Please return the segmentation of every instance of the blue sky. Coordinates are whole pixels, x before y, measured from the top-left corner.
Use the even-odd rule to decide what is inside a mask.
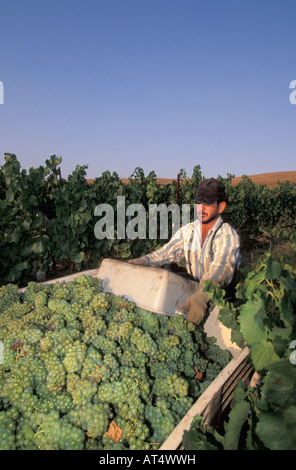
[[[290,83],[296,79],[296,0],[25,0],[1,0],[0,59],[0,79],[4,87],[4,103],[0,105],[0,165],[4,164],[4,153],[15,153],[23,168],[38,167],[52,154],[63,156],[62,174],[65,178],[79,165],[88,165],[87,176],[93,179],[107,170],[114,171],[121,177],[129,177],[136,167],[142,167],[146,175],[153,169],[160,178],[174,178],[182,167],[190,177],[195,165],[199,164],[204,176],[255,174],[267,172],[296,170],[295,162],[296,108],[290,101]]]

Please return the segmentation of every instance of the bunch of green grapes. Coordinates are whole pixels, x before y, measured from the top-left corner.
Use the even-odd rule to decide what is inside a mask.
[[[105,333],[106,337],[118,343],[119,344],[124,345],[121,347],[125,348],[125,343],[129,341],[131,335],[134,329],[134,327],[131,321],[126,321],[118,323],[118,322],[113,320],[109,322],[108,327]]]
[[[111,304],[109,310],[110,316],[107,317],[109,318],[115,322],[119,323],[124,322],[130,322],[134,323],[137,319],[138,317],[136,313],[133,309],[133,303],[129,308],[127,303],[125,306],[120,306],[118,307],[113,305],[112,301],[111,299]]]
[[[10,343],[10,348],[14,349],[15,351],[19,350],[22,346],[24,342],[24,336],[26,329],[26,323],[24,318],[16,319],[9,315],[8,316],[5,311],[0,317],[0,329],[1,341],[5,340]]]
[[[171,413],[169,409],[162,409],[160,406],[148,405],[145,408],[145,418],[149,423],[152,429],[153,434],[150,438],[150,442],[158,445],[159,446],[163,443],[175,428],[177,424],[172,413]]]
[[[167,400],[168,400],[171,412],[175,417],[176,421],[178,422],[185,416],[188,411],[192,406],[194,402],[194,399],[190,396],[186,395],[188,396],[172,397],[168,397]]]
[[[39,342],[39,346],[42,351],[47,352],[53,347],[53,340],[52,340],[50,332],[46,332],[42,337]]]
[[[16,444],[16,448],[19,450],[36,450],[37,448],[34,443],[34,437],[35,433],[29,423],[29,420],[21,416],[18,420],[16,425],[15,440]]]
[[[116,310],[126,309],[128,311],[132,311],[136,308],[136,304],[132,301],[127,299],[122,296],[117,296],[119,295],[112,294],[112,296],[110,296],[110,307],[115,309]]]
[[[38,398],[36,394],[34,394],[32,390],[24,389],[20,397],[14,405],[22,415],[25,418],[29,418],[33,412],[36,407],[38,402]]]
[[[75,278],[74,283],[86,288],[90,287],[91,288],[95,288],[96,292],[100,292],[101,290],[100,283],[100,279],[97,278],[92,276],[89,274],[81,274]]]
[[[200,356],[196,356],[195,359],[195,365],[197,368],[199,372],[203,372],[204,373],[206,371],[208,364],[209,361],[207,357]]]
[[[30,326],[31,328],[34,324],[37,328],[43,329],[41,330],[46,330],[47,328],[48,323],[51,318],[52,313],[48,307],[47,305],[43,306],[39,306],[37,307],[36,307],[27,314],[25,318],[25,324]]]
[[[74,425],[64,418],[61,418],[58,412],[53,411],[49,413],[37,413],[32,415],[29,424],[30,422],[31,427],[35,432],[32,440],[36,448],[42,450],[82,450],[84,447],[84,440],[85,438],[83,430]]]
[[[138,308],[137,307],[136,312],[138,316],[138,324],[141,328],[143,331],[148,333],[154,337],[157,337],[159,333],[159,320],[157,315],[153,313],[143,309]]]
[[[137,385],[141,397],[145,403],[149,402],[151,398],[151,392],[153,383],[153,379],[148,376],[145,367],[140,368],[129,366],[123,366],[120,370],[121,374],[121,378],[128,377],[132,379]]]
[[[141,400],[139,387],[132,379],[125,377],[123,379],[112,382],[101,383],[98,388],[97,399],[99,402],[108,403],[114,407],[116,414],[126,419],[131,419],[144,413],[144,405]]]
[[[148,355],[147,355],[136,347],[134,344],[130,344],[129,348],[133,358],[133,366],[139,368],[141,368],[147,365],[149,360],[149,359]]]
[[[36,413],[49,413],[56,410],[54,401],[52,398],[51,394],[47,389],[47,393],[44,389],[40,394],[38,401],[35,405],[33,412]],[[30,418],[30,416],[27,417]]]
[[[215,363],[215,364],[219,365],[221,371],[222,367],[223,368],[229,363],[230,359],[230,354],[228,350],[221,350],[219,346],[214,342],[207,347],[206,354],[210,361]]]
[[[116,342],[104,336],[104,335],[99,334],[92,340],[91,344],[97,349],[104,354],[108,353],[115,354],[116,354],[118,349],[117,348],[118,346]]]
[[[83,363],[80,375],[81,377],[93,382],[98,383],[102,380],[101,368],[103,364],[102,355],[95,348],[91,347],[87,350],[87,355]]]
[[[4,405],[8,406],[10,404],[17,406],[18,405],[18,401],[21,397],[24,388],[23,387],[21,377],[13,375],[9,375],[1,384],[0,395],[4,404]]]
[[[46,382],[47,388],[51,391],[60,391],[65,387],[66,383],[66,377],[67,373],[65,368],[59,358],[54,352],[50,350],[50,351],[45,354],[41,356],[44,362],[47,372]]]
[[[22,335],[24,341],[30,344],[36,344],[40,342],[41,338],[43,338],[44,334],[44,332],[38,328],[36,327],[31,327],[33,328],[25,329]]]
[[[86,343],[91,343],[94,338],[99,334],[105,334],[106,329],[107,327],[104,320],[102,316],[96,315],[94,314],[94,310],[89,306],[80,310],[79,314],[79,318],[81,322],[81,326],[83,334],[83,341]]]
[[[159,360],[173,362],[177,361],[181,354],[182,354],[182,350],[180,346],[179,347],[180,341],[180,340],[178,336],[174,335],[169,335],[167,336],[161,336],[157,339],[157,343],[159,350],[159,354],[158,356]]]
[[[100,293],[96,293],[92,298],[90,304],[90,306],[94,309],[95,313],[102,314],[106,313],[109,307],[110,303],[110,294],[107,294],[102,292]]]
[[[124,387],[124,384],[120,381],[114,381],[113,383],[107,382],[106,382],[99,384],[98,389],[97,395],[96,399],[100,402],[105,403],[114,403],[116,404],[126,400],[126,391]]]
[[[57,392],[53,391],[50,396],[50,400],[53,404],[53,409],[60,411],[63,415],[69,412],[73,406],[73,401],[71,396],[67,391]]]
[[[46,352],[51,349],[60,359],[64,358],[66,354],[68,349],[73,343],[74,339],[70,333],[71,330],[62,323],[58,329],[50,330],[44,334],[44,337],[40,341],[39,348]]]
[[[16,301],[5,310],[5,314],[10,316],[12,320],[19,319],[23,319],[23,317],[29,313],[32,309],[32,305],[31,305],[27,302],[21,302],[19,298],[18,301]]]
[[[120,359],[120,364],[123,366],[129,367],[133,367],[134,363],[134,355],[132,351],[127,348],[125,349],[124,349],[120,356],[119,361]],[[145,361],[146,363],[146,359],[145,357]]]
[[[13,284],[8,284],[4,286],[1,286],[0,291],[0,313],[2,313],[6,311],[10,306],[19,301],[18,286]]]
[[[69,411],[69,412],[66,416],[67,420],[77,427],[82,429],[86,432],[87,436],[95,439],[100,437],[107,431],[109,423],[110,416],[108,412],[108,407],[103,404],[93,404],[89,403],[83,407],[76,407]]]
[[[54,284],[53,285],[51,293],[51,297],[55,298],[59,300],[69,300],[71,297],[71,290],[67,284],[65,283],[61,283],[57,282]]]
[[[79,302],[82,306],[87,305],[89,305],[92,301],[94,297],[95,294],[96,296],[96,290],[94,286],[85,287],[82,283],[82,285],[77,284],[75,287],[74,291],[72,291],[73,298],[79,301]]]
[[[137,348],[140,351],[146,354],[149,358],[154,359],[158,356],[157,355],[158,350],[157,345],[149,333],[146,333],[138,327],[135,327],[130,337],[131,344],[134,344]]]
[[[168,335],[173,336],[177,336],[180,341],[180,345],[184,347],[195,349],[196,344],[193,336],[195,329],[199,327],[191,323],[186,321],[183,315],[174,315],[176,316],[171,316],[167,319]]]
[[[157,343],[160,349],[168,350],[169,349],[177,346],[180,344],[180,340],[178,336],[174,335],[170,335],[166,336],[163,336],[158,338]]]
[[[78,372],[81,370],[83,362],[86,356],[86,352],[87,348],[86,344],[77,340],[67,346],[65,356],[62,362],[65,368],[68,373]]]
[[[48,306],[52,313],[60,315],[63,319],[66,326],[66,327],[71,328],[79,328],[79,323],[75,309],[72,309],[72,308],[71,304],[66,301],[65,299],[61,299],[51,298],[48,303]]]
[[[118,415],[124,418],[133,420],[136,418],[140,418],[144,416],[144,405],[141,399],[141,395],[140,391],[139,382],[134,380],[132,377],[127,377],[125,376],[120,380],[123,385],[124,395],[121,395],[118,400],[116,409]]]
[[[55,331],[59,330],[65,326],[64,317],[58,313],[53,313],[51,310],[50,317],[47,322],[45,328],[50,331]]]
[[[119,364],[115,356],[110,353],[108,353],[104,355],[103,362],[103,367],[104,365],[109,372],[110,370],[110,375],[109,380],[113,382],[113,381],[118,379],[120,374]]]
[[[120,334],[118,322],[112,321],[108,323],[108,328],[106,329],[105,336],[109,339],[116,342],[120,341]]]
[[[148,425],[141,419],[137,417],[131,420],[126,420],[120,416],[116,416],[115,421],[116,425],[122,430],[122,435],[119,441],[123,448],[134,450],[150,450],[150,445],[147,440],[149,437],[150,431]],[[108,448],[115,450],[112,445]],[[106,441],[105,449],[108,445]]]
[[[206,339],[208,345],[205,354],[208,360],[208,367],[212,368],[216,368],[216,369],[218,373],[228,364],[231,359],[231,355],[229,351],[227,350],[222,350],[218,345],[215,338],[211,337]]]
[[[20,297],[19,297],[22,302],[27,303],[28,307],[29,305],[31,309],[34,309],[35,303],[35,297],[37,293],[43,290],[43,285],[34,281],[30,281],[32,282],[29,282],[26,288],[22,293]]]
[[[67,289],[69,289],[70,293],[70,297],[71,301],[78,301],[82,305],[89,305],[93,298],[95,294],[101,292],[100,281],[97,279],[89,275],[81,274],[72,281],[66,284]]]
[[[0,411],[0,450],[15,450],[16,448],[15,437],[15,428],[16,428],[14,420],[7,415],[4,411]]]
[[[187,396],[188,392],[188,383],[186,379],[180,376],[175,373],[166,376],[165,378],[161,377],[156,377],[153,386],[153,391],[156,396],[161,397],[175,396],[178,397]]]
[[[72,373],[67,373],[67,392],[71,395],[72,401],[74,405],[78,405],[83,407],[87,405],[91,401],[92,397],[96,394],[97,390],[97,384],[84,378],[81,378],[78,374]]]
[[[42,396],[43,394],[47,392],[46,382],[47,374],[47,369],[44,362],[41,358],[36,355],[32,364],[31,374],[32,374],[33,383],[34,383],[33,387],[36,392],[38,396]]]
[[[35,311],[41,311],[47,306],[48,298],[48,290],[46,289],[42,289],[35,294],[34,301],[34,307]]]

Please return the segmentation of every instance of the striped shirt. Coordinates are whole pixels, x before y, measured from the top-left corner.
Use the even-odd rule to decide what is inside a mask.
[[[173,236],[170,241],[159,249],[152,253],[143,257],[148,261],[148,265],[160,266],[174,262],[181,262],[185,257],[187,272],[200,282],[207,280],[212,280],[225,288],[231,282],[236,268],[240,266],[240,242],[239,237],[235,230],[227,223],[224,224],[220,215],[215,223],[208,232],[207,236],[202,246],[202,224],[198,219],[180,228]]]

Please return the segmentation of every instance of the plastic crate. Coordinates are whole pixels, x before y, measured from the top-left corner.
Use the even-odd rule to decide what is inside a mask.
[[[250,350],[246,347],[235,357],[229,363],[212,382],[186,414],[160,448],[160,450],[180,450],[182,447],[182,440],[184,431],[189,430],[193,419],[197,415],[202,416],[206,425],[214,425],[218,422],[221,415],[227,408],[232,399],[234,390],[238,380],[242,380],[245,384],[249,383],[253,375],[254,371],[253,365],[250,361]]]

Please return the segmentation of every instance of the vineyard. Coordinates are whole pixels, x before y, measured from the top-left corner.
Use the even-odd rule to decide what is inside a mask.
[[[204,176],[198,164],[190,177],[181,169],[177,179],[167,183],[160,183],[153,171],[146,176],[141,168],[136,168],[128,180],[123,182],[117,174],[107,171],[89,183],[86,177],[87,166],[79,166],[65,179],[60,174],[61,157],[52,156],[40,167],[23,170],[15,154],[5,154],[5,163],[0,169],[0,263],[0,340],[6,352],[0,367],[0,449],[158,449],[193,403],[229,361],[229,356],[203,335],[202,328],[188,323],[180,316],[169,318],[144,311],[118,297],[104,294],[95,280],[82,274],[70,283],[45,285],[39,282],[98,266],[105,257],[126,261],[154,250],[167,241],[159,237],[119,238],[115,217],[114,238],[99,239],[95,236],[96,208],[99,204],[110,204],[116,216],[118,196],[124,196],[127,204],[142,204],[149,218],[149,204],[190,205],[193,218],[193,199]],[[221,430],[204,426],[202,416],[196,416],[189,431],[184,432],[183,445],[185,450],[206,449],[296,449],[296,356],[296,248],[295,225],[296,184],[285,180],[272,187],[256,184],[245,175],[234,185],[234,175],[228,174],[226,178],[218,177],[224,182],[230,203],[222,217],[238,231],[241,239],[242,263],[237,291],[238,306],[227,302],[221,289],[209,281],[204,286],[220,310],[219,320],[232,331],[232,339],[240,346],[248,345],[254,368],[261,380],[257,387],[247,387],[242,382],[236,387],[229,414]],[[20,295],[18,287],[27,287]]]
[[[45,162],[44,166],[23,171],[15,155],[5,153],[5,162],[0,171],[0,245],[1,249],[0,260],[1,264],[0,285],[10,282],[25,285],[31,280],[42,280],[53,277],[58,277],[60,270],[68,269],[73,271],[95,266],[105,257],[124,260],[140,256],[158,247],[166,241],[158,237],[150,239],[147,232],[147,238],[119,239],[116,235],[117,196],[124,196],[126,205],[141,204],[149,214],[148,207],[152,204],[166,204],[191,205],[199,183],[204,177],[199,166],[194,167],[192,176],[188,177],[183,170],[180,170],[179,179],[167,184],[158,184],[156,175],[152,170],[147,177],[141,168],[136,168],[127,183],[123,183],[116,173],[105,172],[90,183],[86,178],[86,166],[79,166],[65,179],[61,177],[60,167],[61,158],[53,156]],[[284,239],[288,242],[295,229],[295,215],[296,183],[282,182],[270,189],[265,185],[256,185],[246,176],[235,187],[231,183],[234,176],[229,174],[226,178],[220,178],[225,184],[230,204],[223,216],[237,231],[241,238],[242,251],[249,253],[258,248],[269,249],[276,239]],[[107,204],[113,207],[115,216],[115,239],[97,239],[93,230],[98,219],[95,215],[95,208],[100,204]]]

